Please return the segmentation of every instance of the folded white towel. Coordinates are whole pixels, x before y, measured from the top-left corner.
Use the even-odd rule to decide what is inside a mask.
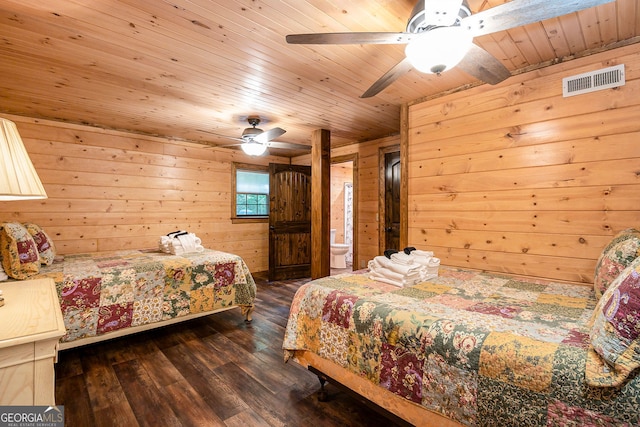
[[[405,276],[387,269],[382,268],[378,268],[373,270],[374,273],[380,275],[389,279],[394,280],[401,282],[405,281]]]
[[[185,250],[180,246],[173,246],[173,244],[170,253],[174,255],[178,255],[179,256],[184,254],[185,252]]]
[[[167,236],[160,236],[159,241],[159,247],[160,251],[167,253],[169,253],[171,250],[170,246],[172,238]]]
[[[369,277],[374,280],[393,285],[399,287],[404,287],[403,283],[392,279],[389,279],[383,276],[379,275],[375,273],[369,273]]]
[[[166,253],[170,253],[176,255],[181,255],[187,253],[200,253],[204,251],[201,239],[193,233],[189,233],[185,231],[181,230],[179,231],[173,232],[159,238],[159,250]]]
[[[424,256],[428,257],[432,257],[434,254],[434,252],[432,251],[425,251],[416,249],[416,250],[411,251],[410,255]]]
[[[372,260],[375,262],[381,267],[386,268],[392,271],[402,274],[408,274],[420,270],[421,266],[417,264],[400,264],[395,262],[384,256],[377,256]]]
[[[390,263],[390,266],[383,266],[375,259],[370,262],[369,268],[371,271],[380,272],[391,278],[397,278],[411,284],[420,280],[421,277],[426,274],[426,267],[416,264],[410,266],[406,266]]]
[[[390,258],[393,261],[399,264],[405,265],[409,265],[413,263],[413,258],[403,252],[399,252],[391,255]]]
[[[405,273],[401,273],[384,267],[379,263],[380,259],[375,259],[368,261],[368,265],[370,272],[370,277],[376,279],[383,278],[394,282],[403,286],[409,286],[421,281],[422,277],[426,272],[423,267],[414,268]]]
[[[176,238],[180,243],[185,252],[194,252],[196,247],[195,240],[195,234],[191,233],[186,233],[188,234],[182,234],[177,236]]]
[[[196,246],[194,250],[189,252],[184,249],[181,245],[172,245],[172,249],[170,253],[174,255],[178,255],[178,256],[189,253],[200,253],[204,251],[204,247],[200,245]]]
[[[411,255],[412,258],[414,262],[415,263],[422,266],[428,266],[431,257],[416,255]]]
[[[397,274],[385,269],[375,270],[369,273],[369,277],[375,280],[378,280],[387,283],[393,284],[400,287],[411,286],[421,281],[420,275],[416,275],[411,277],[406,277],[402,276],[398,277]]]
[[[437,257],[432,257],[429,262],[428,266],[427,267],[427,273],[432,276],[438,276],[439,271],[440,259],[436,258]]]

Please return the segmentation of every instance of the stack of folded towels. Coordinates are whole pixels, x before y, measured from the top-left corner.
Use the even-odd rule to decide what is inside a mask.
[[[180,255],[188,253],[196,253],[203,252],[204,248],[201,243],[201,239],[194,234],[183,230],[179,230],[160,237],[159,242],[159,249],[163,252],[175,255]]]
[[[370,270],[369,275],[372,279],[391,284],[399,287],[410,286],[437,276],[440,260],[433,256],[433,252],[417,250],[412,247],[407,247],[402,253],[395,250],[389,250],[385,251],[385,256],[377,256],[367,264]]]

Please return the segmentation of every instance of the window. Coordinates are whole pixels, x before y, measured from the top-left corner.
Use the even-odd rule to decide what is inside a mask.
[[[269,176],[268,167],[244,164],[234,163],[233,168],[234,175],[232,192],[234,196],[232,206],[232,219],[236,220],[241,219],[264,219],[268,218],[269,210]]]

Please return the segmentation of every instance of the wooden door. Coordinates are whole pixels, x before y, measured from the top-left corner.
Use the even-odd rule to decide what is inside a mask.
[[[311,166],[306,166],[279,164],[270,164],[270,201],[269,224],[269,280],[278,280],[311,277]]]
[[[400,189],[401,177],[400,152],[391,152],[385,154],[385,177],[384,181],[385,189],[385,208],[384,229],[385,249],[395,249],[400,250],[400,197],[401,193]]]

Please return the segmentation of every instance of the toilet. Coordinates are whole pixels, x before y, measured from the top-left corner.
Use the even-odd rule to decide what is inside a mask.
[[[345,256],[350,249],[350,245],[346,244],[335,243],[336,229],[330,229],[330,268],[346,268]]]

